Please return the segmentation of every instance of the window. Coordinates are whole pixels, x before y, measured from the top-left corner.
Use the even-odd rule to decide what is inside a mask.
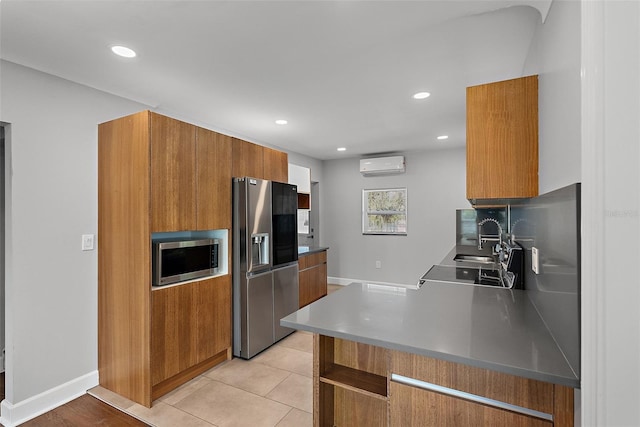
[[[406,188],[396,188],[394,189],[383,189],[363,190],[362,215],[363,222],[362,229],[363,234],[384,234],[407,235],[407,192]]]

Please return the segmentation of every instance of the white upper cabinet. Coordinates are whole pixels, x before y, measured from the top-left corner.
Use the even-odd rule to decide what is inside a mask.
[[[309,194],[311,189],[310,170],[309,168],[289,163],[288,166],[288,179],[290,184],[295,184],[297,187],[297,192]]]

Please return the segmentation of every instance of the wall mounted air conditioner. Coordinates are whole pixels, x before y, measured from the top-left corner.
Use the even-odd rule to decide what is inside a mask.
[[[384,157],[361,159],[360,162],[360,172],[365,176],[390,174],[403,173],[405,172],[405,160],[404,156],[392,156],[390,157]]]

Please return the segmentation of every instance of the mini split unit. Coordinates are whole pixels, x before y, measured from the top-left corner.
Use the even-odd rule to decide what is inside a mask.
[[[405,160],[404,156],[393,156],[389,157],[383,157],[363,159],[360,160],[360,173],[366,176],[403,173],[405,172]]]

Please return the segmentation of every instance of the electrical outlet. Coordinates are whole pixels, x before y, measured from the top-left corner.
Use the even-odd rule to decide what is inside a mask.
[[[536,247],[532,247],[532,270],[536,273],[534,274],[539,274],[539,252],[537,248]]]
[[[82,250],[85,251],[89,251],[94,249],[94,235],[92,234],[83,234],[82,237]]]
[[[375,265],[376,269],[380,269],[381,267],[381,261],[377,260],[375,263]]]

